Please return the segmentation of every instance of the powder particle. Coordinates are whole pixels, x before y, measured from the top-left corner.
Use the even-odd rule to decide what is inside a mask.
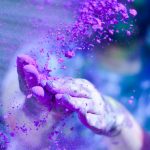
[[[65,52],[65,57],[71,58],[75,56],[75,52],[70,50]]]
[[[134,9],[130,9],[129,11],[132,16],[136,16],[137,15],[137,11]]]

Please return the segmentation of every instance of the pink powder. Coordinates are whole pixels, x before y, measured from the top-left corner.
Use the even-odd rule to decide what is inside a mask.
[[[137,11],[134,9],[130,9],[129,11],[132,16],[136,16],[137,15]]]
[[[114,35],[112,34],[120,32],[115,31],[115,26],[120,23],[125,24],[127,24],[127,22],[130,16],[130,13],[133,17],[137,15],[137,13],[135,9],[129,9],[126,7],[127,3],[123,4],[118,0],[84,0],[82,1],[77,1],[80,5],[78,10],[76,10],[75,15],[75,21],[72,25],[68,26],[64,30],[63,36],[60,30],[57,38],[61,41],[60,42],[63,46],[71,49],[71,53],[70,51],[65,52],[64,55],[69,58],[73,58],[72,57],[77,49],[77,47],[79,47],[84,50],[85,49],[91,49],[90,44],[94,41],[98,42],[96,43],[101,43],[102,40],[112,41],[110,35]],[[74,45],[73,48],[70,48],[70,45]],[[90,38],[94,35],[97,35],[92,38],[92,39]],[[89,37],[90,41],[86,42]],[[61,38],[59,37],[63,37],[63,41]],[[131,28],[133,26],[130,26],[130,30]],[[127,1],[130,2],[132,1]]]
[[[65,52],[65,57],[71,58],[75,56],[75,52],[70,50],[69,50]]]

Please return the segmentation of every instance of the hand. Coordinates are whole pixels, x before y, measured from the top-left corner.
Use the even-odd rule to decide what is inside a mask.
[[[64,112],[66,109],[70,112],[74,112],[78,113],[79,118],[83,124],[89,128],[93,131],[98,134],[111,135],[116,134],[116,127],[117,121],[116,116],[113,109],[111,107],[110,103],[106,102],[104,99],[96,89],[89,81],[82,79],[75,79],[70,77],[58,78],[47,77],[42,74],[39,73],[37,64],[36,63],[33,59],[28,56],[23,55],[25,56],[18,57],[17,61],[17,65],[19,77],[19,80],[21,77],[20,84],[21,90],[30,97],[31,96],[35,97],[38,102],[51,110],[57,111],[57,113],[62,113],[62,109]],[[23,87],[22,89],[22,85],[23,83]]]
[[[100,94],[92,84],[88,81],[84,79],[63,78],[60,78],[56,80],[50,80],[46,82],[45,89],[52,94],[55,94],[55,103],[57,104],[57,108],[61,106],[77,113],[81,122],[87,127],[97,134],[101,134],[109,136],[113,136],[119,133],[120,132],[118,128],[118,127],[123,121],[123,117],[118,115],[116,117],[116,112],[112,109],[115,108],[112,103],[112,101],[109,97],[109,101],[107,103],[108,98],[105,97],[105,98],[100,95]]]

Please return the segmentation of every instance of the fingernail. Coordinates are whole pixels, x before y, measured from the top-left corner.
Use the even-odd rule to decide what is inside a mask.
[[[40,86],[34,86],[32,89],[32,91],[33,95],[37,97],[41,97],[44,98],[44,89]]]

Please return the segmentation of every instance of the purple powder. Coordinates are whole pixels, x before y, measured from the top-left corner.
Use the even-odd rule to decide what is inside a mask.
[[[132,16],[136,16],[137,15],[137,11],[134,9],[130,9],[129,11]]]
[[[107,40],[109,42],[113,41],[113,39],[111,39],[111,35],[114,35],[114,33],[118,33],[118,30],[115,30],[115,26],[118,24],[128,24],[128,20],[130,17],[134,17],[137,15],[137,11],[135,9],[129,8],[127,7],[127,3],[129,3],[133,2],[133,0],[129,0],[125,3],[123,3],[118,0],[84,0],[75,2],[79,4],[78,8],[75,12],[75,22],[65,28],[64,27],[62,32],[59,28],[56,35],[56,41],[60,44],[62,48],[60,48],[62,52],[65,57],[72,58],[77,49],[84,50],[91,49],[90,44],[94,42],[98,44],[102,43],[103,40]],[[71,10],[73,6],[71,4],[70,6],[70,10]],[[127,31],[126,31],[129,36],[129,32],[131,33],[131,31]],[[63,49],[70,49],[70,51],[66,50]],[[95,45],[91,47],[93,48]],[[131,24],[130,27],[132,26]]]
[[[66,51],[65,53],[65,57],[71,58],[75,56],[75,52],[73,51]]]
[[[113,41],[113,40],[112,36],[121,32],[125,32],[128,36],[132,36],[132,28],[133,26],[127,21],[138,14],[137,13],[135,9],[131,8],[131,4],[134,0],[129,0],[125,2],[124,2],[120,0],[81,0],[83,1],[75,0],[77,1],[72,0],[68,2],[64,2],[64,7],[70,11],[72,11],[73,20],[75,20],[70,24],[65,24],[60,22],[60,24],[57,24],[55,30],[54,29],[50,29],[48,30],[48,34],[55,43],[53,50],[46,51],[43,47],[39,51],[42,57],[47,57],[47,62],[45,62],[44,71],[46,70],[48,75],[51,72],[53,68],[49,68],[50,56],[48,55],[55,53],[54,55],[57,57],[57,60],[61,65],[60,69],[65,69],[65,66],[61,64],[65,62],[64,56],[65,57],[70,59],[75,56],[76,51],[78,51],[85,50],[85,51],[93,49],[96,45],[101,45],[104,41],[109,43]],[[129,26],[129,28],[125,29],[121,29],[119,30],[115,28],[119,24],[125,24],[125,26]],[[43,56],[46,55],[48,56]]]

